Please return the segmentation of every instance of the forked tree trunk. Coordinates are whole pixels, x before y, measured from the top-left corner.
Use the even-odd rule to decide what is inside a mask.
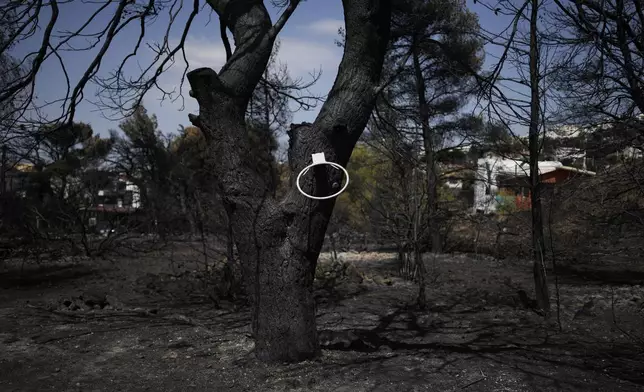
[[[267,65],[275,38],[297,1],[293,1],[278,22],[273,27],[262,1],[232,0],[208,2],[233,33],[237,45],[235,51],[219,73],[207,68],[201,68],[188,73],[192,96],[199,102],[199,116],[190,115],[191,122],[203,131],[215,164],[214,171],[229,215],[252,308],[252,323],[256,357],[266,361],[299,361],[319,355],[320,351],[316,330],[315,305],[312,290],[315,268],[336,199],[314,200],[301,195],[293,183],[283,200],[275,200],[266,177],[257,172],[245,126],[244,115],[251,95]],[[391,0],[343,0],[347,41],[335,83],[315,122],[292,127],[289,133],[289,164],[293,178],[310,163],[312,153],[325,152],[326,160],[345,166],[358,139],[365,127],[375,102],[389,31]],[[312,170],[315,181],[302,180],[301,185],[308,194],[325,195],[336,192],[342,179],[339,171],[318,165]]]

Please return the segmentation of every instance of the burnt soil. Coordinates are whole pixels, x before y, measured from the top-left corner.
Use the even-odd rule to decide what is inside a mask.
[[[320,359],[296,364],[262,364],[253,359],[253,343],[249,336],[249,315],[246,307],[222,302],[219,310],[199,292],[199,281],[170,269],[162,254],[111,261],[81,260],[25,266],[6,264],[0,274],[0,391],[347,391],[644,391],[644,285],[605,281],[568,271],[560,278],[561,318],[562,330],[558,329],[556,313],[549,322],[522,304],[516,291],[532,292],[530,263],[461,255],[427,256],[429,309],[420,311],[413,306],[418,286],[398,278],[393,254],[346,252],[339,257],[356,267],[352,276],[318,291],[318,326],[324,331],[352,331],[352,344],[327,345]],[[556,291],[550,284],[553,300]]]

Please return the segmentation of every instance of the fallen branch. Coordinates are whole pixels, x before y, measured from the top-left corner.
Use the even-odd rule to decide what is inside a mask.
[[[481,369],[478,370],[481,372],[482,377],[465,385],[460,387],[460,389],[465,389],[471,386],[487,379],[487,376],[484,375]]]

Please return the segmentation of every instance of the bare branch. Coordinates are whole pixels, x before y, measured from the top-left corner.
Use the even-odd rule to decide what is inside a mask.
[[[268,33],[271,39],[275,39],[297,7],[301,0],[290,0],[289,4],[285,11],[282,14],[276,23],[271,28]]]
[[[225,21],[220,18],[220,33],[222,41],[223,42],[226,54],[226,61],[229,61],[232,56],[232,51],[230,43],[228,37],[227,32],[227,28],[225,22]]]

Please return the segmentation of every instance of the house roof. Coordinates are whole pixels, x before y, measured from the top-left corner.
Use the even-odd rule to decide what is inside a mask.
[[[500,174],[513,175],[520,176],[524,175],[528,176],[530,172],[529,163],[520,160],[503,158],[498,156],[492,155],[478,160],[477,165],[479,168],[485,170],[486,164],[489,165],[490,169]],[[563,166],[561,162],[557,161],[539,161],[538,166],[540,174],[551,172]]]
[[[569,166],[565,166],[563,165],[554,169],[557,170],[562,170],[574,172],[587,175],[595,176],[596,172],[581,169]]]
[[[525,176],[529,176],[530,170],[528,163],[518,160],[501,158],[497,156],[490,156],[479,159],[477,163],[479,167],[479,170],[485,170],[486,164],[489,165],[490,169],[501,175],[522,177]],[[558,161],[538,161],[539,175],[544,175],[558,170],[562,170],[592,176],[597,174],[594,172],[564,165]]]
[[[105,212],[126,213],[131,213],[137,211],[137,208],[129,206],[125,206],[121,207],[113,205],[100,205],[96,206],[93,206],[81,208],[84,210]]]

